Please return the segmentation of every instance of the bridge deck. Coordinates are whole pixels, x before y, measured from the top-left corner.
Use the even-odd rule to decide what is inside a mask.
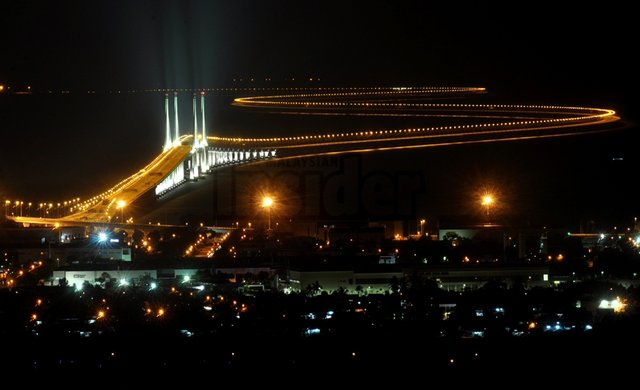
[[[95,205],[84,210],[67,216],[61,219],[61,221],[91,221],[96,222],[100,221],[107,222],[119,213],[118,206],[118,202],[124,202],[125,205],[129,205],[145,193],[153,188],[159,183],[179,164],[188,156],[191,150],[191,145],[179,145],[168,150],[162,153],[149,164],[138,172],[125,179],[109,190],[105,192],[100,202]]]

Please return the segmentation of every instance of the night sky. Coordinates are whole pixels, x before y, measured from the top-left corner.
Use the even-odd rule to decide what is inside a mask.
[[[533,2],[505,7],[483,2],[373,1],[137,1],[116,0],[99,2],[71,1],[5,1],[0,7],[0,83],[17,91],[31,85],[34,92],[70,90],[74,93],[170,88],[277,86],[315,85],[319,86],[460,85],[480,85],[512,101],[604,106],[616,109],[628,120],[637,118],[637,107],[632,98],[638,85],[637,60],[630,58],[636,49],[635,14],[623,6],[609,2],[596,9],[577,2],[571,10],[560,9],[555,2]],[[65,189],[103,189],[113,184],[113,180],[135,170],[159,152],[162,132],[149,136],[148,129],[162,129],[162,107],[159,101],[128,96],[113,104],[113,99],[83,98],[80,105],[70,100],[51,102],[31,95],[16,103],[15,97],[0,96],[0,127],[4,136],[0,146],[0,197],[39,195],[65,196]],[[109,171],[94,181],[86,179],[86,171]],[[581,146],[579,139],[573,152],[578,157]]]
[[[233,77],[278,78],[312,76],[324,78],[327,83],[365,84],[406,82],[413,83],[472,84],[563,89],[579,87],[595,89],[607,101],[618,98],[617,93],[626,88],[638,63],[628,57],[632,54],[633,13],[612,3],[596,8],[580,6],[567,10],[558,9],[553,2],[534,2],[513,9],[478,1],[471,5],[446,2],[368,1],[134,1],[117,0],[100,2],[4,2],[0,18],[2,60],[0,64],[0,81],[55,88],[126,89],[180,86],[218,86],[227,84]]]

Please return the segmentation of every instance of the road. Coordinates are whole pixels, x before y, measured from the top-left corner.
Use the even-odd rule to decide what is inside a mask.
[[[43,218],[22,216],[12,217],[16,222],[27,224],[65,225],[85,222],[90,223],[109,223],[118,220],[120,216],[125,214],[119,208],[128,206],[145,193],[153,188],[190,154],[191,148],[190,141],[193,136],[181,136],[181,145],[169,149],[163,152],[146,166],[130,176],[124,179],[109,189],[77,205],[78,212],[59,218]]]

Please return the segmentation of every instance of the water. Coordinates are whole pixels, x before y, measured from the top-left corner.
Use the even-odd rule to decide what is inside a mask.
[[[358,171],[348,172],[361,183],[374,174],[391,178],[380,182],[380,191],[393,206],[387,217],[417,218],[423,216],[478,213],[476,193],[484,186],[493,187],[500,195],[500,213],[520,216],[536,224],[578,224],[582,221],[593,220],[604,225],[627,222],[640,213],[634,199],[634,176],[639,164],[633,146],[637,143],[636,127],[614,132],[563,138],[405,150],[361,154],[357,156]],[[0,127],[4,136],[0,146],[0,198],[40,202],[57,202],[76,197],[86,198],[105,189],[139,169],[159,153],[164,142],[164,114],[163,95],[158,93],[0,95]],[[207,133],[225,136],[257,136],[307,134],[354,129],[397,128],[419,124],[415,119],[403,119],[367,117],[319,117],[304,115],[285,115],[253,111],[230,105],[233,93],[213,93],[207,96]],[[217,190],[210,180],[207,189],[194,191],[194,198],[185,197],[178,213],[203,214],[210,220],[219,215],[225,218],[247,208],[242,205],[246,200],[236,193],[232,206],[213,205]],[[269,172],[270,177],[292,172],[299,177],[301,172],[309,173],[309,167],[254,167],[221,169],[219,177],[228,177],[244,172]],[[292,198],[305,199],[326,196],[321,187],[294,185]],[[181,133],[191,128],[191,98],[184,93],[180,106]],[[403,175],[419,176],[421,182],[410,198],[404,195],[398,178]],[[365,217],[372,212],[364,206],[367,188],[359,188],[356,213],[350,213],[351,217]],[[343,168],[334,166],[318,171],[325,178]],[[331,211],[325,208],[317,212],[331,218]],[[337,164],[344,164],[344,156]],[[409,201],[409,208],[402,205]]]

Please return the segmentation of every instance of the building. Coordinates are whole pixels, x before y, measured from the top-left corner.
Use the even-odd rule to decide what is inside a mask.
[[[395,278],[400,280],[403,276],[401,271],[397,270],[361,272],[350,269],[346,270],[298,270],[290,269],[288,271],[289,283],[281,285],[293,292],[303,292],[315,285],[319,285],[322,291],[330,293],[343,289],[348,293],[355,294],[365,293],[366,294],[377,294],[390,293],[392,283]]]
[[[549,275],[549,268],[545,266],[497,266],[482,264],[470,264],[450,266],[429,266],[405,268],[401,270],[394,266],[385,265],[365,271],[359,271],[351,269],[334,270],[288,270],[289,283],[281,285],[293,292],[303,292],[315,285],[319,287],[321,291],[332,293],[343,288],[347,293],[370,294],[378,294],[391,293],[393,282],[399,283],[402,279],[409,280],[416,276],[424,279],[433,280],[441,289],[449,291],[459,291],[477,289],[492,281],[503,283],[510,287],[520,282],[525,288],[549,286],[553,283]]]

